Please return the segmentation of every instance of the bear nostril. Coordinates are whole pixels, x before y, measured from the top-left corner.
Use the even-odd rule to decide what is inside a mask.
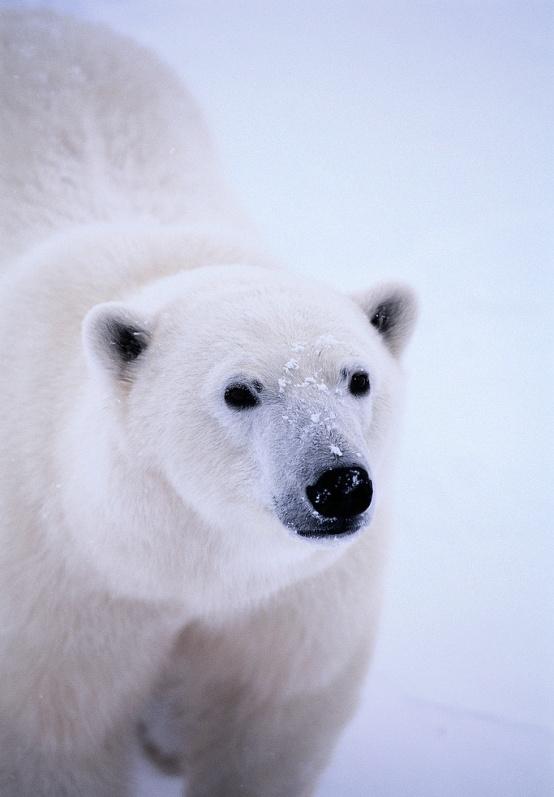
[[[372,483],[366,470],[360,467],[343,467],[325,471],[314,484],[307,487],[306,493],[309,500],[315,510],[324,517],[344,519],[351,518],[361,514],[370,506],[373,494]]]

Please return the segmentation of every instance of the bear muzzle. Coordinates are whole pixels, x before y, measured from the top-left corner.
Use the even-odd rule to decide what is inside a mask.
[[[370,523],[373,509],[372,503],[374,495],[372,479],[367,469],[356,461],[318,471],[311,477],[307,479],[308,485],[301,492],[289,491],[279,499],[274,499],[274,508],[278,517],[285,526],[296,535],[305,538],[324,540],[348,537]]]
[[[324,471],[313,485],[309,485],[306,490],[307,497],[314,510],[325,518],[340,520],[351,520],[364,513],[370,506],[373,494],[372,482],[367,471],[362,466],[334,468]]]

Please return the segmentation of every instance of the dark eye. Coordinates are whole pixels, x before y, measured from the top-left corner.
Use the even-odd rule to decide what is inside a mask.
[[[370,383],[368,373],[360,371],[353,374],[350,380],[349,389],[352,395],[357,396],[362,396],[367,394],[370,389]]]
[[[256,393],[261,391],[262,387],[260,383],[255,382],[253,387],[243,383],[233,384],[227,387],[225,391],[224,398],[227,405],[232,408],[238,410],[250,409],[258,405],[259,399]]]

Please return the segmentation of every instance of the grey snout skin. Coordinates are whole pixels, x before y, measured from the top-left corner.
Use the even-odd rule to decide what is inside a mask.
[[[328,467],[319,470],[304,482],[304,487],[295,486],[295,491],[275,501],[275,510],[282,523],[300,537],[317,539],[347,537],[369,524],[372,515],[373,485],[369,470],[365,463],[354,460],[348,461],[344,460],[330,462]]]

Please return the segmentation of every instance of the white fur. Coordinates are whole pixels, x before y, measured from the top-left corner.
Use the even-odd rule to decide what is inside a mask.
[[[47,13],[1,14],[3,107],[0,311],[0,458],[0,793],[9,797],[31,795],[117,797],[128,793],[127,752],[142,705],[157,678],[156,692],[181,740],[171,739],[187,767],[191,795],[308,795],[353,705],[375,629],[388,505],[390,447],[401,388],[398,335],[389,345],[369,323],[373,310],[393,291],[403,300],[402,342],[413,323],[412,300],[404,289],[380,287],[353,299],[272,268],[219,178],[202,121],[181,84],[151,54],[100,27],[85,26]],[[372,472],[375,494],[368,527],[343,540],[305,540],[278,519],[275,501],[305,490],[305,473],[332,466],[342,455],[362,460]],[[105,321],[119,317],[143,330],[150,344],[123,372],[103,333]],[[222,400],[226,384],[238,377],[258,379],[264,387],[260,406],[245,412],[232,411]],[[368,370],[372,385],[370,397],[354,399],[340,375],[343,368]]]

